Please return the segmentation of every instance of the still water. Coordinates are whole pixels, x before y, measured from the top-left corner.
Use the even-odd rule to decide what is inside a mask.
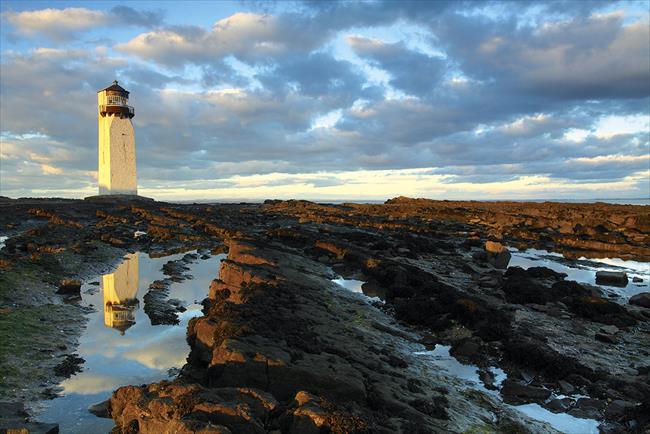
[[[100,277],[99,285],[85,284],[82,288],[82,304],[96,310],[88,316],[88,323],[80,338],[77,352],[84,360],[83,371],[60,383],[61,396],[53,400],[41,402],[35,410],[40,421],[59,423],[61,433],[107,433],[113,426],[112,420],[99,418],[88,412],[88,407],[107,399],[115,389],[121,386],[143,384],[173,377],[175,369],[183,366],[190,349],[185,340],[187,325],[192,317],[201,315],[201,300],[206,297],[211,280],[218,276],[219,264],[226,255],[218,255],[188,264],[193,279],[171,284],[169,298],[183,299],[187,310],[179,314],[179,325],[153,325],[143,310],[143,297],[154,280],[163,279],[162,267],[167,261],[183,258],[183,253],[160,258],[151,258],[143,253],[128,254],[114,272]]]
[[[590,259],[582,258],[575,260],[565,259],[563,255],[545,250],[530,249],[523,251],[515,249],[510,249],[512,257],[509,266],[518,266],[526,269],[530,267],[543,266],[568,275],[566,279],[596,286],[596,271],[624,271],[628,277],[628,284],[624,287],[618,287],[599,284],[606,294],[612,296],[613,300],[622,303],[626,303],[630,297],[638,293],[650,291],[650,263],[614,258]],[[633,282],[634,277],[641,279],[641,282]]]

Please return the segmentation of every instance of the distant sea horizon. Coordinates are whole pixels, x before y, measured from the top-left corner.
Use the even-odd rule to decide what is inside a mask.
[[[451,199],[425,198],[436,201],[465,201],[488,202],[524,202],[540,203],[547,202],[570,203],[595,203],[599,202],[611,204],[630,205],[637,205],[650,206],[650,198],[604,198],[582,199],[506,199]],[[292,200],[290,199],[255,199],[237,198],[235,199],[205,199],[183,200],[167,200],[167,202],[174,203],[261,203],[267,200]],[[362,204],[381,204],[385,203],[387,199],[382,200],[378,199],[344,199],[340,200],[330,199],[315,199],[303,198],[293,200],[303,200],[316,203],[333,204],[353,203]]]

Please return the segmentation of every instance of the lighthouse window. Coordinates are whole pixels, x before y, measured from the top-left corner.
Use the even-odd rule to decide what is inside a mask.
[[[127,100],[125,97],[113,95],[108,95],[107,97],[107,101],[108,105],[127,105]]]

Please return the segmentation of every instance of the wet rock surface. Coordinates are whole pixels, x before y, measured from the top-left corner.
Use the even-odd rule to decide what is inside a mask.
[[[625,306],[608,300],[598,288],[566,280],[566,276],[543,267],[507,268],[505,246],[534,247],[563,252],[568,257],[620,257],[646,261],[650,258],[650,220],[643,207],[607,205],[441,202],[398,198],[381,205],[324,205],[301,201],[270,201],[264,204],[169,204],[135,199],[119,201],[0,200],[0,232],[9,237],[0,253],[0,330],[6,333],[8,345],[2,347],[3,382],[1,392],[12,402],[28,402],[51,393],[46,390],[70,372],[54,369],[67,364],[84,321],[83,310],[58,292],[64,278],[89,283],[129,251],[140,250],[155,256],[197,250],[200,254],[164,264],[165,279],[152,283],[143,306],[153,322],[173,323],[183,306],[167,296],[169,283],[188,278],[186,265],[210,252],[229,251],[205,296],[203,317],[191,320],[186,337],[192,349],[186,365],[175,381],[117,389],[104,413],[114,418],[117,432],[157,432],[169,426],[180,432],[555,432],[549,426],[529,419],[484,392],[469,390],[414,355],[423,345],[447,344],[456,358],[481,367],[483,382],[510,403],[537,402],[556,412],[603,420],[607,432],[642,432],[650,426],[646,411],[650,396],[648,371],[650,316],[642,294]],[[374,305],[360,295],[349,293],[331,282],[337,275],[362,280],[365,290],[381,294],[386,303]],[[487,368],[498,365],[508,373],[508,382],[496,385]]]

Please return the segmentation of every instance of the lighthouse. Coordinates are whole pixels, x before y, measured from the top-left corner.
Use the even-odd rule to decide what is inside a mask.
[[[128,105],[129,92],[120,86],[116,80],[112,85],[97,92],[98,98],[98,178],[100,195],[137,195],[136,161],[134,129],[131,120],[134,116],[134,108]]]

